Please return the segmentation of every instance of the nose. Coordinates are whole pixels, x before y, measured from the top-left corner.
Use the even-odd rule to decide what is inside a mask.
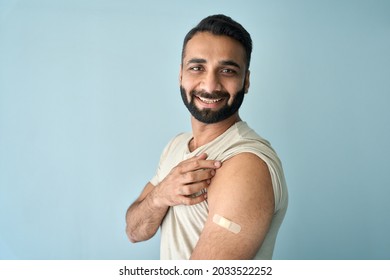
[[[221,91],[222,87],[219,78],[217,74],[213,72],[207,72],[209,73],[205,73],[201,82],[201,90],[210,93],[217,91]]]

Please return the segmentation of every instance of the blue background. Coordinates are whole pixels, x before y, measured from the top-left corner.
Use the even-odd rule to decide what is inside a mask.
[[[251,69],[251,87],[241,110],[241,115],[259,134],[270,140],[282,159],[290,193],[289,209],[279,234],[274,255],[275,259],[390,259],[390,182],[388,170],[390,163],[390,109],[390,1],[257,1],[150,1],[98,0],[94,1],[0,0],[0,259],[159,259],[159,237],[137,244],[129,243],[125,234],[125,211],[155,172],[161,151],[171,137],[182,131],[190,130],[189,115],[182,103],[178,88],[178,75],[182,41],[187,31],[204,17],[216,13],[225,13],[243,24],[252,35],[254,47]]]

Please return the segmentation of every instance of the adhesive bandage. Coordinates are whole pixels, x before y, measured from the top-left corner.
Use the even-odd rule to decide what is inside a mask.
[[[241,226],[221,216],[217,214],[216,213],[213,217],[213,222],[222,227],[236,234],[240,232],[241,230]]]

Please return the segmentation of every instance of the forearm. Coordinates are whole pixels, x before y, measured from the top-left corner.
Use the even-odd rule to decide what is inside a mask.
[[[126,215],[126,230],[128,237],[131,242],[137,242],[146,240],[152,237],[157,231],[170,206],[181,205],[193,205],[201,202],[206,199],[206,195],[201,195],[193,197],[192,195],[198,193],[209,186],[211,179],[215,174],[215,169],[220,168],[221,162],[210,160],[206,160],[207,154],[202,154],[186,160],[185,160],[171,170],[171,172],[156,187],[149,182],[145,187],[139,198],[128,209]]]
[[[128,237],[131,242],[138,242],[150,239],[157,231],[169,207],[160,206],[156,205],[155,200],[155,192],[151,191],[143,200],[134,202],[127,211],[126,216],[126,232]]]

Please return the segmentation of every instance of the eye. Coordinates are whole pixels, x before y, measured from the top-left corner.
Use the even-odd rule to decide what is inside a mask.
[[[198,71],[202,71],[203,69],[203,67],[199,66],[192,66],[194,67],[190,67],[189,70],[197,72]]]
[[[238,72],[234,70],[229,68],[223,68],[222,70],[221,68],[221,73],[226,74],[232,75],[237,73]]]

